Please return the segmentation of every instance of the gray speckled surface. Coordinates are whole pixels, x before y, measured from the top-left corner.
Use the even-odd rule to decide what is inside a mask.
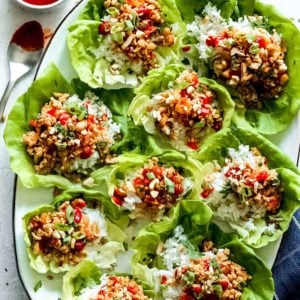
[[[14,179],[14,175],[11,171],[9,165],[9,157],[4,145],[3,136],[3,132],[5,124],[0,123],[0,128],[0,223],[0,236],[1,240],[0,253],[0,300],[23,300],[28,299],[18,276],[16,266],[14,251],[12,220],[13,201]],[[39,13],[22,9],[16,5],[13,0],[1,0],[0,3],[0,93],[2,95],[8,79],[8,71],[6,61],[6,52],[8,44],[14,31],[26,21],[37,20],[44,26],[54,30],[67,12],[79,1],[75,0],[68,0],[62,5],[51,12]],[[33,78],[34,72],[33,71],[17,84],[11,95],[6,109],[6,113],[9,111],[15,99],[25,91]]]

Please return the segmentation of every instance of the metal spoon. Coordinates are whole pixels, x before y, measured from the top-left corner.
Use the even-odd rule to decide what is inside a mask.
[[[43,30],[39,22],[31,21],[26,23],[17,30],[14,34],[10,43],[8,47],[7,55],[8,59],[10,79],[8,82],[3,95],[0,101],[0,121],[3,122],[5,121],[4,111],[10,94],[12,89],[17,81],[36,66],[43,52],[44,40]]]

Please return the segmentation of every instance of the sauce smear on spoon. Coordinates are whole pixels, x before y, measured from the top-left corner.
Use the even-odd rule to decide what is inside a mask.
[[[57,2],[57,0],[23,0],[24,2],[35,5],[46,5],[51,4],[55,2]]]
[[[36,21],[31,21],[24,23],[14,34],[11,41],[11,42],[16,44],[26,51],[36,51],[41,50],[44,46],[44,34],[43,29],[40,23]]]

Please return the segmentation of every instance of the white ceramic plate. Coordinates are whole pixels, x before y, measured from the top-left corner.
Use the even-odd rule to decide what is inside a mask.
[[[42,299],[51,300],[58,300],[61,295],[61,282],[62,276],[49,276],[39,274],[30,268],[25,246],[22,225],[22,217],[29,211],[33,210],[38,206],[46,203],[52,201],[52,189],[27,189],[23,187],[19,180],[16,180],[14,206],[14,230],[16,255],[19,274],[28,295],[32,300],[38,300]],[[36,75],[37,78],[52,61],[58,66],[62,74],[69,80],[76,76],[75,72],[70,63],[70,59],[66,44],[67,28],[78,16],[87,1],[88,0],[84,0],[66,17],[57,30],[43,57]],[[298,117],[288,129],[280,134],[270,138],[275,143],[296,162],[297,158],[300,139],[300,118]],[[287,15],[295,18],[300,10],[300,3],[295,0],[277,1],[264,1],[274,4]],[[261,256],[268,266],[272,267],[280,244],[279,240],[257,251],[258,255]],[[38,291],[34,292],[34,288],[38,281],[42,281],[42,286]]]

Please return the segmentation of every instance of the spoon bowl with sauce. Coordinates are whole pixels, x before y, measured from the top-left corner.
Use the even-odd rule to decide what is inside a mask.
[[[44,34],[43,29],[40,23],[36,21],[29,21],[22,25],[14,34],[9,44],[7,54],[9,66],[10,75],[10,79],[7,85],[3,95],[0,101],[0,121],[2,122],[5,120],[4,115],[4,111],[11,91],[16,82],[22,77],[36,66],[42,54],[44,46]]]
[[[15,0],[19,5],[25,8],[39,11],[43,11],[51,9],[56,7],[64,2],[66,0]]]

